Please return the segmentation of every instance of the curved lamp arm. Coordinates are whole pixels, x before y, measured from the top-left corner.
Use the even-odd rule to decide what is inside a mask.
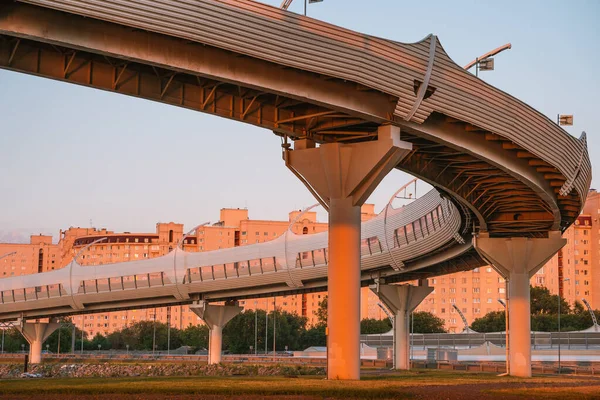
[[[471,68],[479,62],[484,60],[497,54],[505,50],[511,49],[512,47],[511,43],[508,43],[495,49],[477,58],[468,64],[464,67],[465,70],[469,70]]]

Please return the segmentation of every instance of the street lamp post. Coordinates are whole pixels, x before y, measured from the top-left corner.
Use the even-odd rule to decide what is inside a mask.
[[[273,358],[275,361],[276,351],[276,298],[274,298],[273,304],[274,308],[273,323]]]
[[[471,67],[476,66],[476,76],[478,76],[479,70],[485,71],[489,71],[494,69],[494,61],[493,56],[496,55],[505,50],[511,49],[512,45],[508,43],[495,49],[477,58],[465,66],[465,70],[469,70]]]
[[[57,354],[60,355],[60,347],[61,331],[62,325],[63,324],[59,325],[58,333],[57,350]]]
[[[6,328],[10,325],[7,323],[0,323],[0,327],[2,328],[2,332],[1,347],[1,352],[3,355],[4,351],[5,335],[5,332]]]
[[[557,125],[562,126],[572,126],[573,124],[573,115],[564,115],[558,114],[557,117]]]
[[[257,314],[258,309],[257,307],[258,301],[255,301],[255,335],[254,354],[257,355],[258,347],[257,339],[258,331],[257,323],[258,319],[258,312]]]
[[[153,322],[153,339],[152,352],[153,356],[155,354],[156,344],[156,308],[154,309]]]
[[[304,0],[304,14],[306,17],[307,13],[307,3],[310,4],[322,2],[324,0]],[[283,0],[280,6],[281,9],[287,10],[293,1],[294,0]]]
[[[126,344],[126,354],[128,358],[129,348],[129,344]]]
[[[167,307],[167,355],[170,355],[170,337],[171,319],[171,307]]]
[[[396,344],[395,323],[395,318],[385,307],[380,301],[378,304],[377,304],[386,315],[388,318],[392,326],[392,350],[393,358],[392,356],[393,367],[395,370],[396,366]]]
[[[309,5],[310,4],[322,2],[324,0],[308,0]],[[307,0],[305,0],[304,3],[304,14],[306,17],[307,13]]]
[[[75,354],[76,350],[75,344],[76,340],[76,327],[75,323],[72,323],[71,343],[71,350],[72,354]]]
[[[559,290],[558,297],[558,374],[562,373],[561,372],[561,323],[560,319],[561,309],[561,297],[560,292]],[[563,279],[563,283],[564,282],[570,281],[570,278],[567,278]]]
[[[414,311],[412,311],[411,314],[411,321],[410,340],[410,361],[414,362]]]
[[[506,358],[506,373],[509,374],[509,367],[510,369],[509,360],[509,343],[508,339],[509,331],[509,324],[508,311],[507,304],[502,299],[498,299],[498,302],[504,307],[505,313],[505,336]],[[506,289],[508,289],[508,284],[506,284]]]

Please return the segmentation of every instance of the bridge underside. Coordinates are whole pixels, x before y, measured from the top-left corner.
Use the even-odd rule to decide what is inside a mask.
[[[559,194],[567,179],[558,169],[503,137],[459,120],[434,113],[421,125],[400,120],[392,114],[398,98],[356,83],[283,66],[194,42],[19,3],[0,7],[0,67],[12,70],[161,102],[260,126],[292,139],[308,139],[320,143],[342,142],[347,143],[376,140],[378,126],[389,122],[400,125],[402,140],[413,143],[413,150],[397,167],[429,182],[468,208],[476,231],[487,231],[493,236],[546,236],[548,231],[565,229],[576,217],[582,205],[581,198],[575,189],[564,195]],[[419,88],[419,82],[415,81],[415,94]]]

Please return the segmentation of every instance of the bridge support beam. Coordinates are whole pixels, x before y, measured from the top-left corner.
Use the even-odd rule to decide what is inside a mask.
[[[377,141],[349,144],[336,143],[322,144],[318,149],[312,140],[297,140],[294,145],[294,151],[286,150],[284,154],[286,165],[307,187],[329,213],[328,304],[328,336],[327,371],[328,379],[360,379],[360,250],[361,228],[360,208],[380,182],[412,149],[412,144],[400,140],[400,128],[389,125],[379,127]]]
[[[32,364],[37,364],[41,363],[42,345],[45,340],[56,330],[60,327],[60,323],[54,322],[24,322],[17,327],[29,344],[30,348],[29,353],[29,362]]]
[[[523,237],[507,238],[490,238],[488,234],[482,232],[473,238],[474,246],[481,256],[491,264],[507,281],[508,290],[507,297],[507,304],[509,316],[508,345],[509,349],[507,362],[509,374],[513,376],[524,377],[531,377],[531,322],[530,299],[530,278],[561,248],[566,244],[566,239],[561,238],[561,233],[557,231],[548,233],[548,238],[527,238]]]
[[[198,305],[191,305],[190,310],[200,317],[205,322],[209,328],[209,339],[208,360],[208,364],[218,364],[221,362],[222,344],[222,332],[223,328],[230,320],[241,312],[243,308],[234,303],[235,304],[217,305],[204,304]]]
[[[434,289],[428,286],[400,285],[379,285],[378,288],[372,288],[372,290],[394,315],[394,341],[395,345],[394,360],[394,368],[400,370],[410,370],[410,316],[412,312]]]

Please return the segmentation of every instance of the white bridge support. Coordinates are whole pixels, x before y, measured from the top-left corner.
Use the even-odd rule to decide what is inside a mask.
[[[203,304],[190,306],[190,310],[196,314],[206,323],[209,328],[209,339],[208,360],[208,364],[218,364],[221,362],[222,344],[222,331],[224,326],[244,309],[236,304],[217,305]]]
[[[24,322],[18,325],[18,329],[29,344],[30,348],[29,355],[29,362],[32,364],[37,364],[41,363],[42,345],[45,340],[56,330],[60,327],[60,323],[54,322]]]
[[[555,254],[567,243],[559,231],[548,232],[548,238],[527,238],[523,237],[507,238],[490,238],[488,234],[481,233],[474,237],[474,246],[482,257],[495,267],[499,273],[508,280],[508,297],[509,329],[508,335],[509,357],[507,364],[511,375],[521,377],[531,377],[531,322],[530,299],[530,278]]]
[[[402,370],[410,370],[410,365],[409,355],[410,353],[410,315],[419,304],[433,291],[433,287],[425,286],[403,285],[379,285],[378,288],[371,288],[379,297],[379,298],[394,315],[394,341],[395,345],[394,360],[395,369]]]
[[[329,379],[355,380],[360,378],[360,243],[361,225],[360,208],[381,181],[412,149],[412,144],[400,140],[400,128],[389,125],[379,127],[377,141],[349,144],[333,143],[323,144],[316,148],[314,142],[308,139],[295,141],[293,151],[284,151],[285,163],[329,212],[329,227],[328,306],[327,375]]]

